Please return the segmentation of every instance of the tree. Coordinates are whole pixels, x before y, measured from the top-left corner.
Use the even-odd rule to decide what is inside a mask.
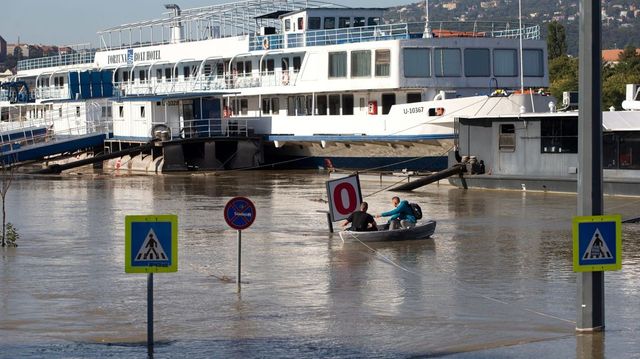
[[[548,56],[550,60],[563,56],[567,55],[566,33],[565,28],[562,24],[556,21],[553,21],[549,23],[547,28],[548,32],[547,40]]]
[[[18,236],[14,226],[11,223],[7,224],[6,219],[6,196],[9,190],[15,175],[15,167],[11,165],[6,157],[0,159],[0,198],[2,202],[2,232],[1,245],[2,247],[11,246],[17,246],[15,242]]]
[[[562,100],[562,94],[566,91],[578,91],[579,83],[579,74],[578,59],[564,55],[553,59],[549,61],[549,71],[550,85],[549,90],[551,94],[559,100]]]

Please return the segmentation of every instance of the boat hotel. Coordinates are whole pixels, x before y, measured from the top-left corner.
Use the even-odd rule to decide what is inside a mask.
[[[444,168],[456,134],[455,119],[462,116],[492,116],[547,111],[554,99],[529,91],[525,94],[507,94],[512,89],[536,89],[549,86],[545,40],[541,39],[539,26],[509,22],[451,22],[427,20],[419,23],[391,23],[384,21],[385,8],[351,8],[318,1],[250,0],[185,10],[174,4],[166,5],[166,12],[158,19],[120,25],[99,32],[100,48],[79,50],[71,54],[20,61],[16,78],[1,91],[0,110],[5,147],[12,152],[21,143],[63,140],[73,136],[101,135],[96,142],[83,144],[96,153],[119,153],[155,140],[155,145],[129,158],[113,158],[104,164],[115,168],[126,162],[129,169],[145,172],[163,172],[179,170],[215,170],[274,165],[302,168],[328,167],[435,170]]]

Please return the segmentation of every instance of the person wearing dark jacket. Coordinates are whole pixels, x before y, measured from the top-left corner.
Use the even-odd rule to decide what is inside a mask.
[[[350,223],[352,224],[349,230],[356,231],[377,231],[377,225],[373,216],[367,213],[368,207],[368,202],[362,202],[360,206],[360,210],[352,213],[350,215],[343,224],[342,226],[345,227]]]
[[[389,222],[388,220],[390,230],[402,228],[411,228],[415,226],[417,221],[413,213],[413,211],[408,201],[404,200],[401,201],[396,195],[392,199],[392,203],[395,208],[389,211],[382,213],[376,217],[390,217]]]

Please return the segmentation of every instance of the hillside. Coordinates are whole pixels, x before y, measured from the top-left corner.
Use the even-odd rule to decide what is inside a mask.
[[[435,21],[453,21],[464,22],[518,20],[518,0],[491,0],[487,1],[467,0],[430,0],[430,20]],[[640,47],[640,4],[633,0],[603,0],[603,49],[620,48],[629,45]],[[570,54],[577,54],[579,13],[579,0],[522,0],[523,12],[523,21],[529,24],[540,24],[545,34],[547,22],[555,20],[565,25],[567,30],[568,50]],[[424,21],[424,1],[408,5],[390,8],[386,16],[388,21],[413,22]]]

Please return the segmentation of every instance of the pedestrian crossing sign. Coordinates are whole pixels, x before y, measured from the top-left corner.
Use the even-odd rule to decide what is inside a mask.
[[[621,254],[622,250],[621,235],[621,215],[607,215],[605,216],[590,216],[574,217],[573,222],[573,259],[574,271],[579,272],[604,271],[621,270]]]
[[[125,273],[142,273],[177,272],[177,267],[178,250],[177,243],[177,216],[173,215],[162,215],[138,216],[125,216]]]

